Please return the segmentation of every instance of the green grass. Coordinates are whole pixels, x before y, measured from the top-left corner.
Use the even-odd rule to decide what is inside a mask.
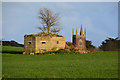
[[[66,54],[48,55],[27,55],[17,54],[17,52],[22,53],[24,50],[24,48],[16,47],[8,47],[4,46],[3,48],[2,61],[2,77],[5,78],[118,78],[118,52],[113,51],[97,52],[91,52],[87,54]],[[6,52],[8,53],[5,53]]]
[[[2,53],[17,54],[22,54],[24,52],[24,48],[22,47],[16,47],[6,46],[2,46]]]

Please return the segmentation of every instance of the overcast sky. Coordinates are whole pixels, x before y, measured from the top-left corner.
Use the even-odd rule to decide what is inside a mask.
[[[40,24],[38,16],[39,14],[40,9],[46,7],[44,8],[49,8],[55,12],[61,13],[60,14],[61,19],[60,21],[63,28],[63,30],[59,33],[65,37],[66,41],[71,41],[72,43],[72,28],[76,29],[77,27],[78,31],[78,35],[79,34],[80,28],[82,23],[83,29],[87,28],[86,29],[87,40],[91,40],[93,43],[93,45],[97,46],[101,45],[101,42],[105,40],[107,37],[111,37],[116,38],[118,35],[118,3],[116,2],[3,2],[2,5],[2,36],[4,40],[14,40],[18,42],[23,44],[24,42],[24,35],[27,34],[36,34],[40,32],[37,28]]]

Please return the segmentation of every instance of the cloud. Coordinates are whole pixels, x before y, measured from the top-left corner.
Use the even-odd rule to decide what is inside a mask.
[[[67,3],[56,3],[57,8],[65,10],[71,10],[76,8],[72,5]]]
[[[110,35],[103,29],[105,28],[101,29],[99,27],[95,26],[94,25],[90,17],[85,17],[82,22],[83,23],[83,27],[86,27],[87,33],[87,38],[88,40],[92,40],[93,44],[96,45],[97,45],[103,41],[103,39],[104,39],[108,36]]]
[[[83,30],[86,26],[87,32],[87,38],[88,40],[92,40],[95,45],[99,45],[103,39],[104,40],[107,37],[113,35],[111,36],[116,36],[117,30],[116,32],[117,26],[117,20],[116,20],[118,16],[117,17],[116,12],[117,8],[112,6],[117,6],[117,3],[66,3],[68,2],[64,3],[61,2],[57,3],[53,2],[49,3],[43,2],[37,2],[33,3],[29,2],[25,3],[5,3],[1,4],[3,5],[3,37],[7,40],[14,39],[22,43],[24,42],[24,37],[22,37],[26,34],[37,33],[40,31],[36,27],[40,25],[38,17],[40,8],[47,7],[56,12],[60,12],[62,27],[63,25],[63,30],[61,31],[61,35],[65,36],[67,42],[72,40],[72,28],[76,29],[77,28],[79,33],[81,25],[82,23],[83,27]]]

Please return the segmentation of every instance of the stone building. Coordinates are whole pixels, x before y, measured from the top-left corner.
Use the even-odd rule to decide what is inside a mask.
[[[42,53],[48,51],[54,51],[52,50],[56,51],[54,50],[64,49],[65,47],[65,37],[60,36],[56,35],[54,35],[50,33],[50,35],[46,35],[49,33],[43,35],[39,34],[41,35],[38,34],[30,35],[25,35],[24,38],[24,49],[25,53],[29,53],[31,52],[38,53]],[[76,34],[74,34],[74,30],[73,28],[72,35],[72,43],[76,49],[85,50],[86,50],[86,28],[84,31],[84,35],[83,32],[82,26],[81,24],[81,29],[79,34],[77,34],[77,28],[76,30]]]
[[[83,32],[82,26],[81,24],[81,29],[79,34],[77,34],[77,28],[76,30],[76,34],[74,34],[74,28],[72,32],[73,37],[72,38],[72,42],[76,49],[86,50],[86,28],[84,31],[84,35]]]
[[[59,36],[42,36],[34,35],[36,36],[32,35],[25,35],[24,38],[24,51],[28,53],[33,52],[38,53],[42,53],[46,51],[56,50],[60,49],[64,49],[65,47],[65,37]]]

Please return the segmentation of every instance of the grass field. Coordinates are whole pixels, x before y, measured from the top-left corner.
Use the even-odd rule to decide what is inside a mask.
[[[118,52],[106,51],[107,52],[91,52],[87,54],[69,54],[63,55],[65,54],[49,55],[23,55],[19,53],[22,53],[24,50],[24,48],[19,47],[15,47],[3,46],[2,63],[2,77],[5,78],[118,78]]]

